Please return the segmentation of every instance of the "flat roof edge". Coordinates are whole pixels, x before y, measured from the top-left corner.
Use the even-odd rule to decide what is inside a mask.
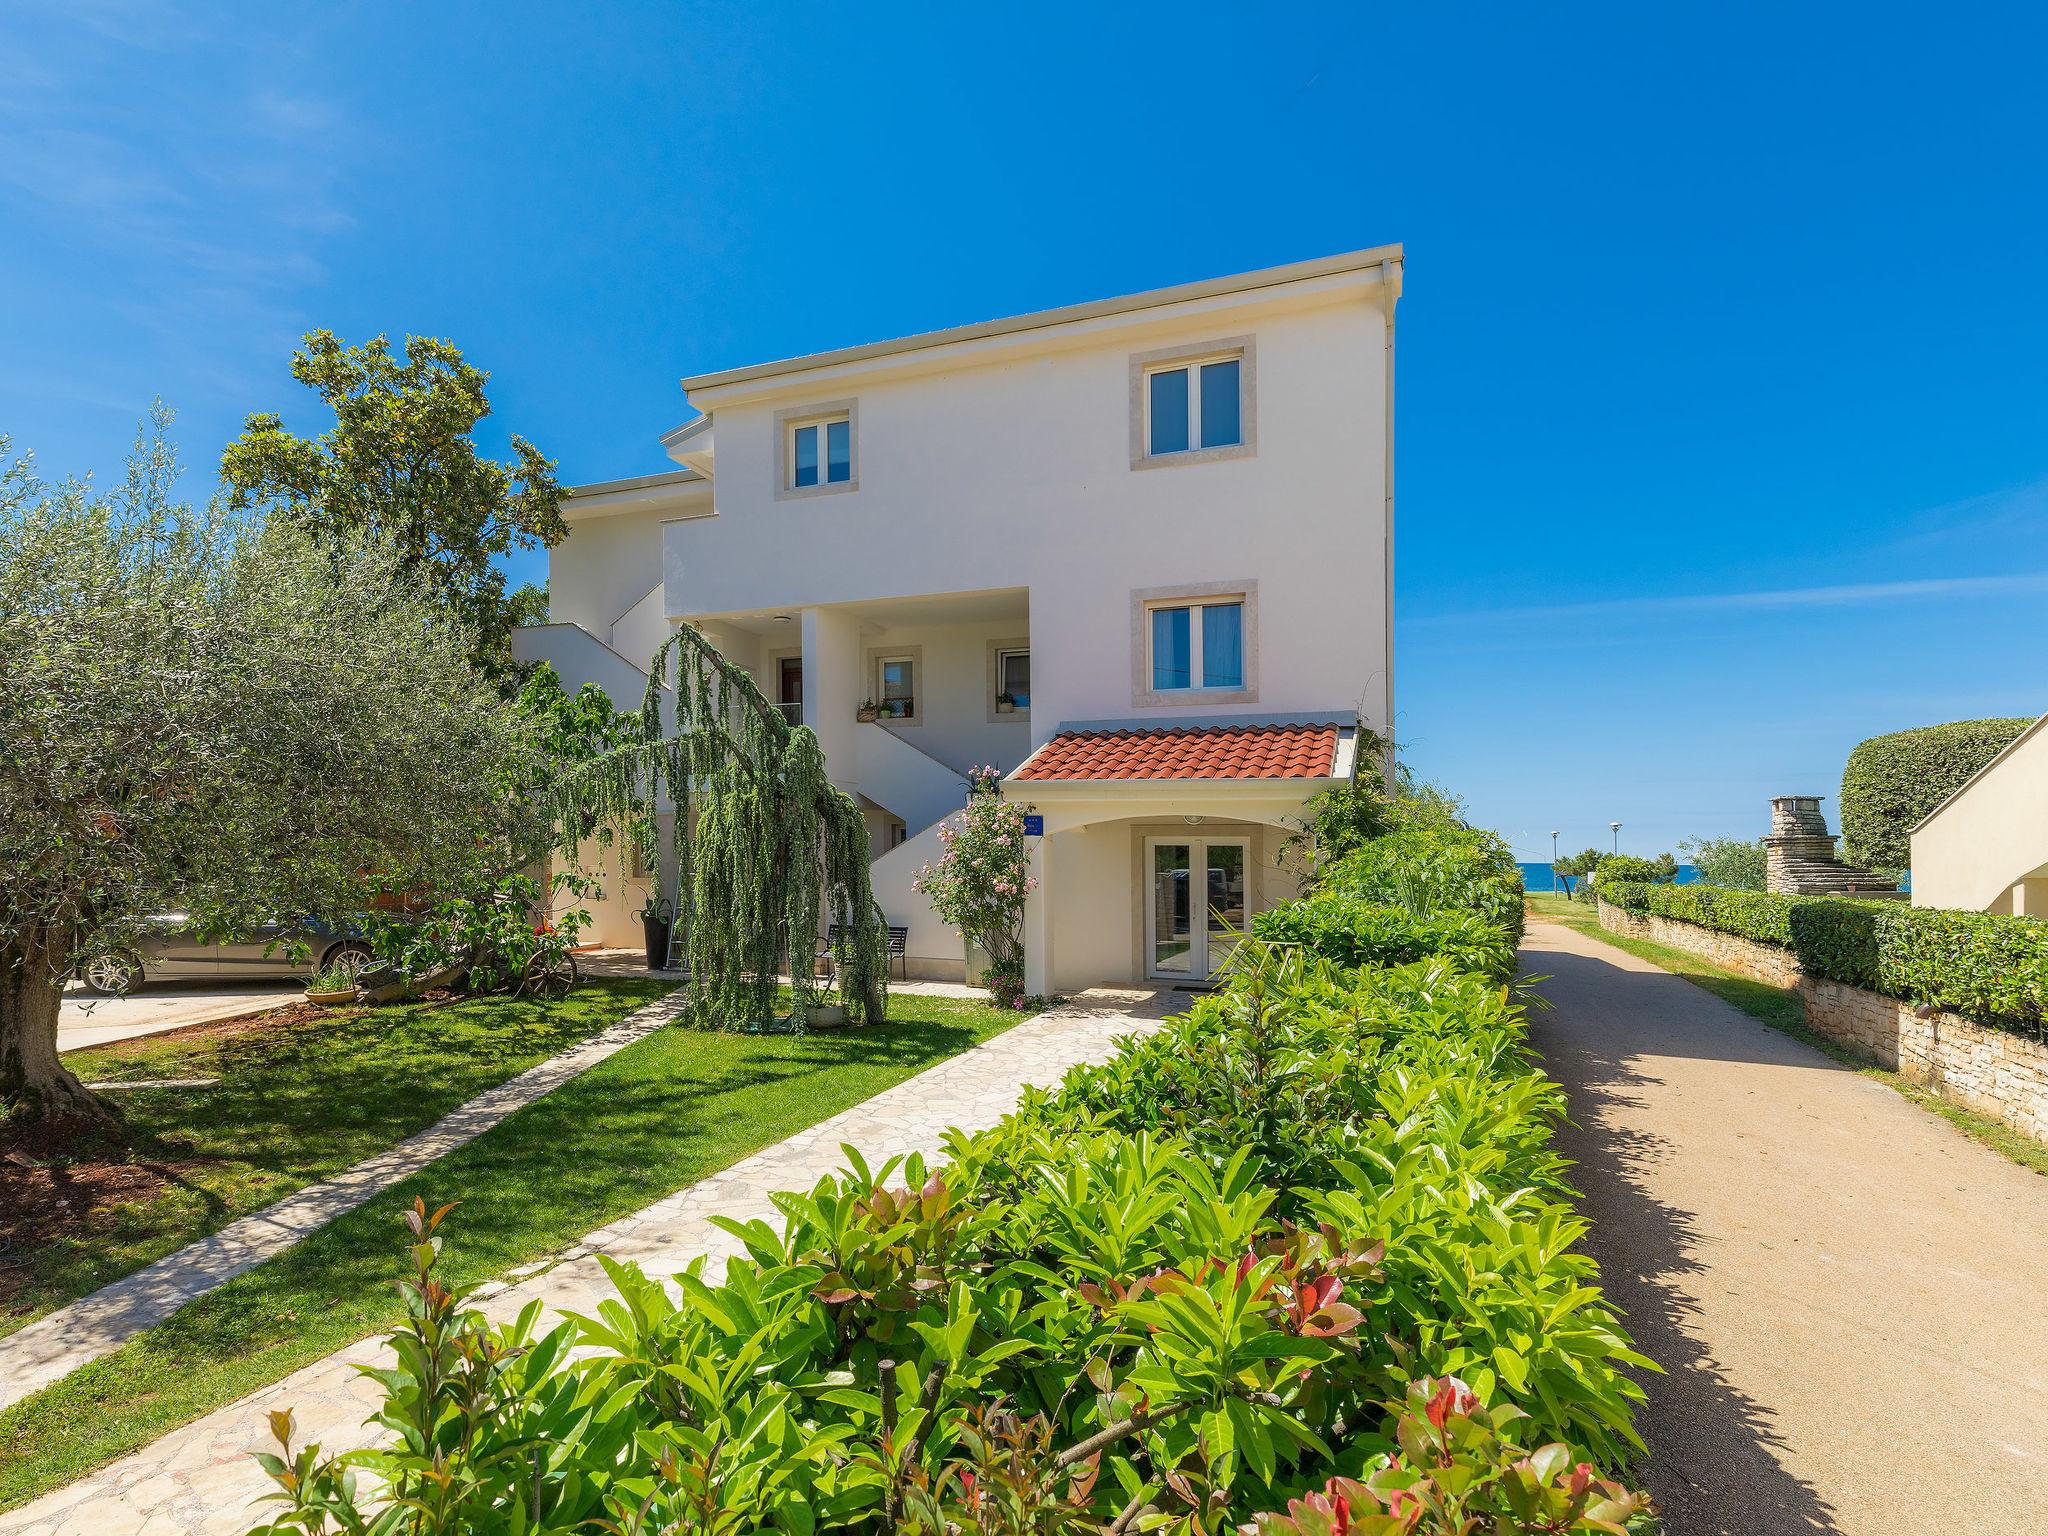
[[[568,487],[566,495],[571,499],[596,497],[609,494],[657,488],[708,480],[699,472],[686,466],[678,470]]]
[[[1398,242],[1264,269],[996,319],[683,378],[680,383],[686,392],[796,373],[958,343],[1059,326],[1102,317],[1273,287],[1404,262],[1403,246]]]

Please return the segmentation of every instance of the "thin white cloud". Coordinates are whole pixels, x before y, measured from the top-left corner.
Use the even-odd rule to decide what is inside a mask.
[[[2048,592],[2048,572],[1954,577],[1704,594],[1676,594],[1561,604],[1495,608],[1420,616],[1403,621],[1405,627],[1468,625],[1478,622],[1513,623],[1555,623],[1572,620],[1833,608],[1948,599],[2002,597]]]
[[[1896,536],[1878,548],[1896,554],[1914,553],[1920,555],[1941,547],[1981,550],[1988,544],[2017,539],[2035,542],[2048,524],[2048,476],[1974,496],[1919,512],[1904,520]]]
[[[353,225],[345,189],[366,138],[345,103],[326,92],[318,61],[287,28],[240,34],[214,17],[157,0],[68,0],[0,14],[0,54],[27,63],[0,85],[0,221],[30,233],[54,284],[89,271],[91,302],[148,334],[175,342],[194,385],[228,395],[247,386],[254,357],[274,368],[309,322],[308,301],[327,277],[330,238]],[[206,55],[208,68],[164,67],[163,52]]]

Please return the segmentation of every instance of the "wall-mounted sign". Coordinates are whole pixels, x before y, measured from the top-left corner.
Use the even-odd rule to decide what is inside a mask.
[[[1023,818],[1025,836],[1044,836],[1044,819],[1042,814],[1026,814]]]

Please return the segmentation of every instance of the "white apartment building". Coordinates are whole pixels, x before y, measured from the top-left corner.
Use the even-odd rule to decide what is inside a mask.
[[[519,655],[552,662],[568,687],[598,681],[622,706],[638,706],[648,658],[671,625],[694,623],[821,741],[833,779],[862,805],[872,830],[874,890],[890,923],[907,927],[910,974],[960,977],[964,950],[912,888],[919,867],[938,856],[937,823],[964,804],[968,769],[994,763],[1043,823],[1031,846],[1038,886],[1026,909],[1027,989],[1047,994],[1096,984],[1199,980],[1219,961],[1230,930],[1294,889],[1275,854],[1306,798],[1355,771],[1357,725],[1384,732],[1392,718],[1391,574],[1394,312],[1402,281],[1402,249],[1389,247],[684,379],[696,417],[663,438],[673,470],[578,488],[565,509],[572,533],[550,555],[550,624],[519,632]],[[639,874],[599,908],[601,938],[636,943]]]

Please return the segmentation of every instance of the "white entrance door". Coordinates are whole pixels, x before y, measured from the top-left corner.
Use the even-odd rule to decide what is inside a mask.
[[[1245,927],[1249,843],[1245,838],[1156,838],[1147,840],[1146,873],[1146,944],[1148,975],[1160,979],[1201,981],[1210,978],[1225,960],[1234,935]]]

